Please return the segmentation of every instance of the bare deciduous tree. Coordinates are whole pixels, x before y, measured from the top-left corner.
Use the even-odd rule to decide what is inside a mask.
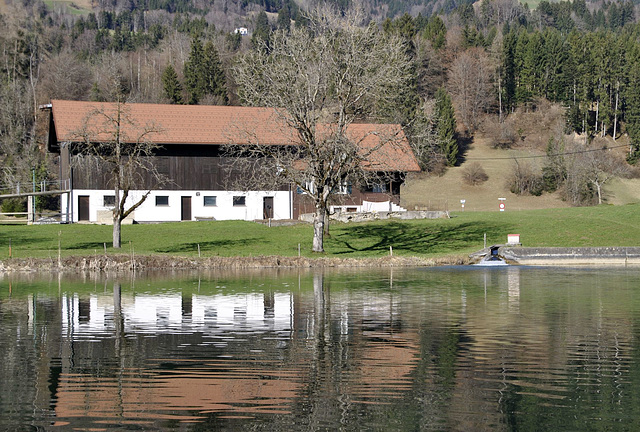
[[[77,56],[67,50],[57,55],[52,55],[47,58],[43,67],[47,72],[40,81],[40,85],[42,94],[41,101],[49,101],[53,99],[84,100],[87,98],[91,85],[91,73],[85,64],[78,60]]]
[[[586,151],[577,155],[578,163],[574,165],[583,171],[585,179],[592,184],[595,189],[598,204],[603,204],[603,189],[604,185],[614,178],[622,175],[627,172],[627,166],[623,161],[616,158],[609,149],[603,148],[591,148]]]
[[[150,162],[149,158],[158,147],[151,139],[153,134],[161,132],[161,128],[154,124],[141,125],[137,124],[125,103],[120,100],[112,103],[98,105],[87,114],[80,129],[73,134],[80,141],[75,150],[81,157],[75,160],[87,159],[98,165],[103,172],[107,172],[108,180],[115,193],[115,204],[113,210],[113,248],[121,248],[121,223],[147,199],[150,190],[138,197],[130,196],[130,190],[140,189],[144,182],[144,173],[150,173],[152,177],[159,185],[167,180],[160,174]]]
[[[481,164],[477,162],[474,162],[467,166],[463,170],[463,180],[468,184],[472,186],[476,186],[481,184],[487,181],[489,177],[484,169]]]
[[[410,142],[414,153],[422,170],[431,173],[442,173],[446,166],[446,159],[441,150],[442,146],[435,126],[436,120],[434,116],[435,100],[431,99],[425,101],[417,112],[412,123],[408,125],[408,133]]]
[[[543,191],[544,187],[541,173],[539,168],[527,162],[520,162],[515,157],[511,175],[507,179],[507,186],[512,193],[519,195],[530,195],[539,196]]]
[[[450,70],[448,86],[458,111],[457,115],[468,132],[475,132],[479,121],[479,117],[490,105],[492,101],[492,75],[491,64],[488,56],[482,48],[471,48],[461,53],[453,62]]]
[[[487,26],[495,25],[498,27],[502,27],[505,23],[509,23],[525,13],[524,9],[520,3],[514,0],[495,0],[491,1],[483,2],[481,9],[481,15]]]
[[[357,119],[374,113],[375,107],[391,105],[410,76],[410,61],[401,40],[381,34],[375,26],[361,27],[361,17],[355,13],[339,20],[335,11],[325,8],[316,10],[310,30],[293,27],[289,32],[275,32],[270,39],[268,47],[262,46],[240,58],[234,72],[241,99],[247,105],[273,107],[278,118],[272,126],[294,131],[293,136],[289,146],[265,146],[259,145],[243,148],[245,156],[249,151],[252,157],[271,162],[267,174],[293,183],[310,197],[315,204],[313,251],[322,253],[325,218],[330,197],[346,183],[357,183],[365,180],[381,160],[371,161],[371,157],[386,144],[398,139],[397,130],[370,130],[364,133],[354,133],[350,127]],[[372,135],[378,136],[374,145],[363,145]]]
[[[602,204],[605,198],[604,185],[614,178],[628,175],[629,167],[622,159],[621,155],[617,155],[605,146],[598,146],[595,142],[589,143],[582,139],[567,139],[567,140],[560,156],[556,157],[556,163],[562,164],[554,169],[563,173],[564,180],[561,189],[563,199],[577,206],[583,205]]]

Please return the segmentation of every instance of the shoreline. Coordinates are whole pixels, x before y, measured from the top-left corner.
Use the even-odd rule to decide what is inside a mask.
[[[121,255],[83,256],[72,256],[59,259],[47,258],[18,258],[0,260],[0,273],[20,272],[24,273],[43,272],[66,273],[79,273],[88,271],[103,272],[128,272],[140,270],[190,270],[213,269],[257,269],[280,268],[355,268],[410,267],[430,267],[446,265],[462,265],[471,264],[472,260],[467,256],[447,256],[432,258],[424,258],[409,256],[387,256],[376,258],[347,258],[325,257],[312,258],[302,257],[270,256],[240,257],[204,257],[206,258],[156,255],[143,255],[135,256],[120,254]]]
[[[471,265],[478,262],[478,252],[470,255],[454,255],[425,258],[413,256],[386,256],[370,258],[310,257],[271,256],[193,257],[158,255],[131,255],[127,254],[107,255],[86,255],[65,257],[60,259],[48,258],[12,258],[0,260],[0,274],[15,273],[55,273],[112,272],[200,270],[284,269],[337,268],[359,268],[426,267],[462,265]],[[539,266],[640,266],[640,248],[636,247],[562,248],[537,248],[500,246],[499,253],[510,265]]]

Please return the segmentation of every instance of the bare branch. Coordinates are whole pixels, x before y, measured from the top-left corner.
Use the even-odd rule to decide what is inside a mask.
[[[284,182],[293,183],[313,200],[316,210],[316,224],[323,224],[331,195],[344,184],[364,184],[379,181],[381,173],[391,170],[388,162],[398,158],[398,147],[407,143],[400,127],[385,125],[357,125],[356,121],[366,116],[373,117],[377,106],[391,103],[410,78],[410,63],[402,42],[398,39],[381,34],[375,26],[361,27],[361,14],[353,10],[342,17],[327,5],[317,8],[311,18],[311,30],[295,28],[288,33],[276,32],[272,35],[268,49],[264,46],[240,58],[234,70],[242,101],[247,105],[272,107],[277,118],[274,123],[286,136],[293,130],[293,141],[281,146],[267,146],[249,139],[250,145],[233,146],[237,141],[230,140],[228,151],[231,171],[242,169],[245,184],[274,186]],[[313,251],[323,251],[322,240],[316,225]],[[251,138],[254,132],[248,129],[243,136]],[[252,165],[251,160],[258,160],[263,163]]]
[[[107,178],[107,183],[113,188],[116,199],[116,204],[113,210],[113,222],[114,226],[113,247],[118,249],[121,243],[120,232],[121,222],[143,203],[149,195],[149,190],[134,202],[127,202],[131,191],[144,185],[144,177],[151,177],[157,186],[167,182],[167,178],[158,172],[149,159],[159,148],[152,140],[153,135],[162,132],[161,128],[156,124],[138,125],[124,103],[117,102],[112,104],[99,104],[87,113],[80,128],[72,134],[76,141],[72,149],[75,154],[73,163],[78,166],[95,165],[95,172]]]

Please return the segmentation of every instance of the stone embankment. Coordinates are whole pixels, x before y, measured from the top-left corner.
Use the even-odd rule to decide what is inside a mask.
[[[499,248],[499,255],[510,262],[525,265],[563,265],[567,266],[580,265],[640,265],[640,247],[577,247],[573,248],[551,247],[542,247],[538,248],[530,247],[517,247],[503,246]]]
[[[215,257],[195,258],[171,256],[163,256],[99,255],[94,256],[68,257],[60,259],[9,259],[0,261],[0,273],[15,272],[82,272],[87,271],[124,272],[138,270],[177,270],[232,269],[289,268],[304,268],[411,267],[469,264],[470,260],[463,256],[453,256],[437,258],[428,258],[389,256],[378,258],[342,258],[324,257],[316,258],[269,256],[243,257]]]
[[[442,211],[377,211],[373,212],[338,212],[331,215],[329,219],[345,223],[350,222],[368,222],[376,220],[398,219],[402,220],[425,219],[432,219],[449,218],[449,213]],[[304,214],[300,216],[300,220],[307,222],[313,222],[314,214]]]

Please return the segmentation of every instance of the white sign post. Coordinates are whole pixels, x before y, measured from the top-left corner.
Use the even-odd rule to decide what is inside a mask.
[[[505,210],[505,204],[506,198],[498,198],[499,202],[499,210],[500,212],[504,212]]]
[[[462,199],[460,201],[462,209],[462,211],[464,211],[465,205],[466,200]]]

